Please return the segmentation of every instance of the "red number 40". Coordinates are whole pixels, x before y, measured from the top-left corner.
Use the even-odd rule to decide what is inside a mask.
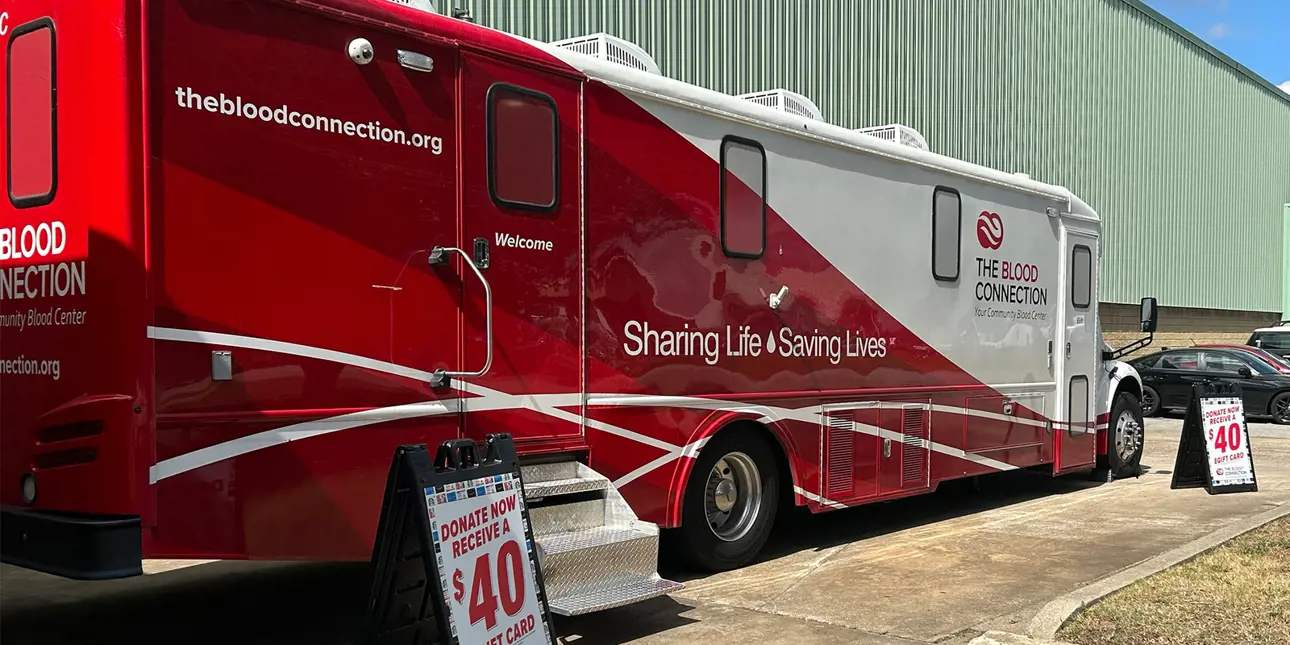
[[[1215,434],[1214,443],[1215,448],[1223,452],[1230,450],[1239,450],[1241,443],[1241,428],[1239,423],[1234,423],[1229,426],[1224,427],[1220,426]]]
[[[486,629],[492,629],[497,623],[497,611],[500,599],[501,609],[509,616],[515,616],[522,608],[525,592],[521,555],[519,541],[509,540],[501,546],[498,555],[497,588],[500,594],[494,592],[494,587],[491,558],[489,552],[478,556],[474,569],[469,610],[469,619],[472,625],[483,619]]]

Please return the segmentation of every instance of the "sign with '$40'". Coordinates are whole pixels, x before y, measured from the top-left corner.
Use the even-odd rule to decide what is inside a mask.
[[[433,492],[427,491],[426,499],[442,586],[448,601],[450,625],[456,642],[462,645],[515,645],[521,643],[551,643],[551,637],[537,593],[537,583],[529,544],[524,532],[523,501],[519,480],[510,473],[461,482]]]

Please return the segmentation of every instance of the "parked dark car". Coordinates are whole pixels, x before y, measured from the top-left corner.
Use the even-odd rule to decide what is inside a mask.
[[[1282,374],[1276,367],[1253,352],[1240,349],[1191,347],[1164,350],[1128,361],[1142,376],[1144,387],[1142,406],[1144,415],[1154,415],[1164,410],[1184,410],[1189,403],[1193,384],[1199,382],[1223,382],[1240,384],[1245,412],[1250,417],[1271,417],[1276,423],[1290,423],[1290,375]]]

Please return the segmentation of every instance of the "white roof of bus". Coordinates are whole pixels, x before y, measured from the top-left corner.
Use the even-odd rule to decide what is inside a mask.
[[[842,146],[860,149],[873,154],[933,168],[984,182],[1065,202],[1071,213],[1090,218],[1098,218],[1096,211],[1064,187],[1045,183],[943,155],[884,140],[825,122],[797,116],[730,95],[657,74],[646,72],[531,39],[521,38],[563,60],[593,78],[624,91],[690,107],[704,109],[719,115],[742,118],[804,137]]]

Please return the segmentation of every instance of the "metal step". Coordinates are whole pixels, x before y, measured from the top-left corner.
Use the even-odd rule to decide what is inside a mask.
[[[608,580],[604,588],[593,588],[551,600],[549,606],[553,613],[566,616],[574,616],[618,607],[669,594],[684,589],[683,584],[664,579],[656,574],[645,577],[627,574]]]
[[[554,598],[581,595],[593,590],[606,589],[606,581],[611,581],[623,574],[634,574],[642,577],[653,575],[656,569],[658,548],[658,532],[635,528],[601,527],[545,536],[540,541],[544,553],[543,570],[549,594]]]
[[[535,537],[539,539],[551,534],[582,530],[605,526],[605,500],[603,496],[593,499],[554,505],[530,506],[529,511],[530,519]]]
[[[609,489],[610,483],[607,479],[582,478],[574,477],[565,479],[555,479],[530,483],[525,480],[525,496],[529,499],[535,499],[584,492],[604,490]]]
[[[530,519],[542,569],[550,611],[563,615],[577,615],[625,605],[674,592],[684,588],[683,584],[663,579],[656,573],[658,553],[659,531],[657,525],[639,520],[609,480],[580,462],[571,460],[523,466],[522,474]]]
[[[574,460],[528,465],[523,465],[521,469],[522,478],[526,487],[526,496],[528,487],[535,483],[578,478],[580,470],[579,466],[586,467]]]

